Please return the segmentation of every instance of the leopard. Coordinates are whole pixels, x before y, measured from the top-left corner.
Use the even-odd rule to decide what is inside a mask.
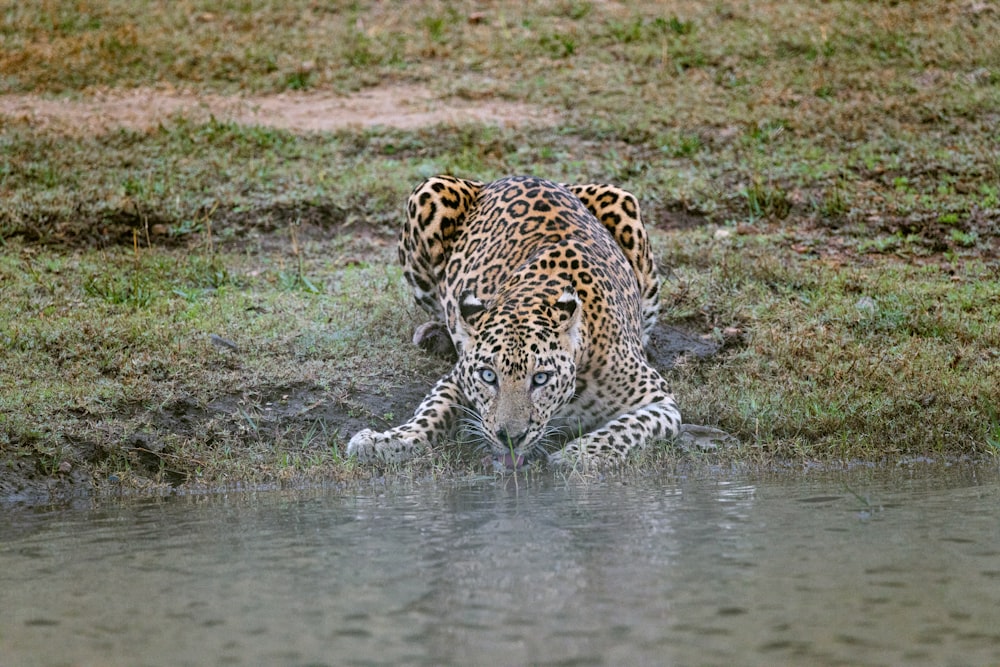
[[[437,381],[406,423],[382,432],[364,428],[351,437],[345,453],[363,463],[402,462],[465,433],[499,468],[517,470],[536,461],[555,467],[619,465],[651,442],[675,438],[681,426],[680,412],[666,379],[648,362],[647,347],[660,313],[660,275],[635,195],[617,186],[596,183],[562,184],[531,175],[509,176],[488,183],[444,174],[424,180],[413,190],[406,202],[406,219],[399,237],[398,257],[417,305],[432,318],[414,337],[418,344],[442,334],[454,350],[455,366]]]

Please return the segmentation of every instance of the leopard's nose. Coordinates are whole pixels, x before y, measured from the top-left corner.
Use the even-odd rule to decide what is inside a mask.
[[[522,444],[526,436],[526,432],[522,432],[515,434],[510,433],[505,429],[501,427],[495,434],[499,442],[505,447],[516,448]]]

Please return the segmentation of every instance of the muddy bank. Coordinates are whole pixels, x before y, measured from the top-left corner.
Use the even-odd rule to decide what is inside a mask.
[[[202,403],[192,398],[180,398],[161,408],[135,415],[145,427],[124,437],[124,443],[76,441],[66,443],[70,452],[56,467],[47,466],[43,457],[7,461],[0,469],[0,504],[32,504],[67,501],[99,490],[112,492],[119,481],[116,474],[104,477],[98,472],[104,459],[114,456],[127,456],[132,463],[132,474],[167,488],[193,484],[191,470],[198,461],[178,460],[185,455],[174,444],[187,438],[230,443],[243,441],[248,452],[232,451],[232,456],[250,455],[248,450],[280,439],[306,442],[321,439],[344,441],[361,428],[388,428],[404,420],[414,410],[432,385],[424,379],[400,379],[391,390],[360,386],[345,394],[334,394],[315,384],[252,387]],[[722,347],[715,339],[660,323],[651,336],[650,357],[657,369],[669,370],[681,356],[708,358]],[[448,362],[439,363],[442,372],[448,368]],[[414,346],[413,355],[426,354]]]

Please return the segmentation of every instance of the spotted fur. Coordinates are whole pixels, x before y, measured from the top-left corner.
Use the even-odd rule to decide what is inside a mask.
[[[523,460],[546,457],[551,464],[573,465],[579,462],[623,461],[630,451],[654,439],[676,436],[681,418],[665,379],[647,362],[644,348],[659,313],[659,280],[635,196],[611,185],[560,185],[533,177],[509,177],[488,184],[441,175],[419,184],[407,201],[407,222],[400,236],[399,257],[418,304],[434,318],[430,328],[446,331],[459,358],[453,370],[438,381],[407,423],[381,433],[363,429],[351,439],[347,451],[362,460],[404,460],[450,436],[459,425],[476,436],[493,456],[516,466]]]

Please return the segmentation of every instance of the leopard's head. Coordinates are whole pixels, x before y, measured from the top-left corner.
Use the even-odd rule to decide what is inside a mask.
[[[568,286],[525,295],[500,296],[484,303],[469,290],[461,295],[453,335],[459,355],[455,377],[477,413],[465,422],[480,438],[493,457],[516,469],[523,462],[542,454],[547,440],[554,433],[549,424],[552,417],[573,398],[576,384],[576,362],[581,339],[582,304],[574,289]]]

